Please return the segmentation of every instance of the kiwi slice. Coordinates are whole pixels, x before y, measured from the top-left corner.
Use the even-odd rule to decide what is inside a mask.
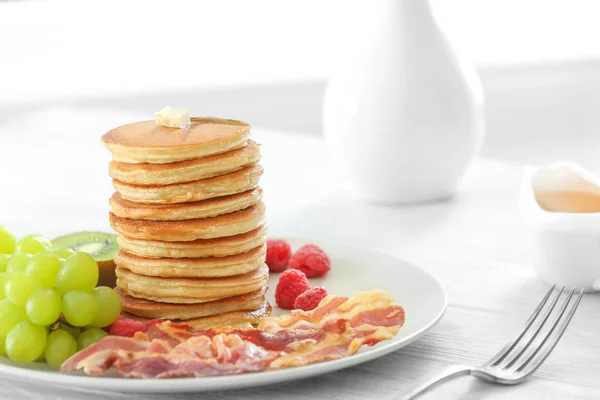
[[[77,232],[55,238],[51,241],[54,249],[67,248],[77,252],[84,252],[90,254],[98,263],[100,276],[98,285],[114,287],[116,280],[114,269],[115,269],[114,256],[118,250],[117,235],[101,232]]]

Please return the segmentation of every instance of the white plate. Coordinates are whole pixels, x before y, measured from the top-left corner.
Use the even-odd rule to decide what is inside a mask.
[[[347,358],[287,369],[230,376],[199,378],[184,378],[164,380],[143,380],[106,377],[91,377],[75,374],[62,374],[50,370],[42,363],[33,363],[24,367],[11,362],[4,357],[0,357],[0,373],[7,377],[77,389],[142,393],[174,393],[225,390],[252,387],[299,379],[347,368],[382,356],[399,349],[419,338],[439,320],[445,311],[447,301],[445,292],[439,283],[428,273],[417,267],[387,255],[364,249],[330,243],[318,242],[332,258],[332,269],[326,277],[311,280],[313,286],[319,285],[327,288],[331,295],[350,295],[354,292],[375,289],[383,289],[392,293],[397,303],[404,307],[406,314],[406,323],[394,338],[371,347],[364,347],[356,354]],[[273,274],[270,281],[269,299],[274,305],[273,295],[279,274]],[[289,240],[295,249],[306,241],[297,240]],[[274,314],[279,314],[285,311],[274,307]]]

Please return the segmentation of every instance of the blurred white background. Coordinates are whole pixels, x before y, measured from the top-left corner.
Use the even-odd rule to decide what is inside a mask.
[[[167,104],[189,108],[197,115],[215,115],[247,120],[258,126],[320,135],[322,98],[324,86],[340,52],[349,51],[369,20],[372,0],[262,0],[80,1],[0,1],[0,36],[2,43],[0,75],[0,135],[13,134],[28,115],[52,107],[78,107],[107,108],[147,115]],[[487,135],[483,155],[536,163],[569,157],[585,165],[596,158],[592,148],[600,148],[600,29],[600,2],[593,0],[431,0],[435,12],[452,41],[478,68],[486,93]]]

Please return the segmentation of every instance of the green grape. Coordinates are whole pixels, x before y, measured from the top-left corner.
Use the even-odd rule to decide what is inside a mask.
[[[97,284],[99,276],[99,272],[97,263],[92,256],[86,253],[76,253],[68,258],[63,264],[57,276],[56,285],[57,289],[63,294],[70,291],[79,291],[90,292]]]
[[[61,249],[57,249],[50,252],[48,253],[62,259],[66,259],[70,257],[72,255],[76,252],[68,248],[63,248]]]
[[[92,293],[79,291],[70,291],[64,294],[62,302],[62,312],[67,322],[71,325],[81,327],[89,325],[94,319],[98,311],[98,305]]]
[[[7,229],[4,226],[0,225],[0,254],[10,254],[15,252],[16,244],[16,239],[14,235]]]
[[[5,336],[0,336],[0,355],[6,355],[6,351],[5,342],[6,339]]]
[[[25,312],[22,308],[15,305],[8,300],[2,300],[0,303],[0,336],[6,336],[11,329],[18,323],[27,319],[27,316]]]
[[[64,330],[59,329],[52,332],[48,337],[45,350],[45,359],[52,368],[59,369],[63,362],[77,352],[78,348],[76,339],[71,334]]]
[[[5,298],[5,293],[4,289],[5,285],[8,280],[12,275],[11,273],[3,272],[4,273],[0,273],[0,300],[6,299]]]
[[[50,325],[57,321],[60,316],[61,312],[62,303],[60,294],[56,290],[50,289],[37,290],[27,301],[26,306],[26,313],[30,321],[38,325],[45,326]]]
[[[61,267],[61,263],[58,257],[49,253],[40,253],[33,256],[29,261],[26,267],[25,271],[27,274],[40,280],[43,288],[50,289],[55,287],[56,283],[56,278]]]
[[[7,281],[4,286],[6,298],[16,305],[24,308],[29,297],[38,290],[41,289],[41,285],[40,281],[28,275],[22,274],[13,274]]]
[[[92,293],[98,305],[98,311],[95,318],[90,325],[96,327],[104,327],[110,325],[118,318],[121,313],[121,300],[119,295],[111,288],[104,286],[102,287],[96,287]]]
[[[69,325],[63,323],[62,325],[61,323],[60,329],[64,330],[73,336],[73,337],[78,338],[81,332],[81,328],[77,327],[73,327]]]
[[[51,251],[52,247],[51,242],[46,238],[40,235],[35,234],[24,237],[17,242],[16,247],[16,252],[22,253],[37,254],[37,253]]]
[[[77,340],[78,345],[78,349],[81,350],[89,346],[99,340],[108,335],[105,331],[99,328],[87,328],[82,332]]]
[[[32,255],[25,253],[14,253],[11,257],[6,266],[6,272],[24,272],[29,262],[32,257]]]
[[[0,273],[4,272],[6,271],[6,267],[11,257],[11,255],[9,254],[0,254]]]
[[[45,348],[47,336],[46,329],[29,321],[25,320],[20,322],[12,328],[6,337],[5,345],[7,354],[11,360],[23,363],[31,362],[37,360],[43,353]]]

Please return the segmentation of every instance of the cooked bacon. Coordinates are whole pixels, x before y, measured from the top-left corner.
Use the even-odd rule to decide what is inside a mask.
[[[153,340],[151,341],[147,351],[155,353],[166,354],[170,352],[172,348],[170,344],[166,341],[157,339],[158,340]]]
[[[360,347],[362,343],[361,339],[352,338],[346,335],[341,336],[335,335],[328,335],[320,342],[316,342],[311,340],[298,343],[294,345],[294,349],[287,352],[273,362],[270,366],[271,369],[276,369],[293,366],[300,366],[330,360],[342,358],[354,354]]]
[[[142,378],[166,378],[190,376],[210,376],[227,375],[304,365],[349,356],[356,353],[362,345],[373,345],[381,341],[391,339],[404,323],[404,310],[394,303],[392,296],[388,292],[376,291],[356,293],[354,297],[325,297],[314,311],[293,310],[289,315],[265,318],[256,329],[238,329],[227,327],[198,330],[186,324],[167,321],[161,323],[153,322],[145,332],[137,332],[133,338],[106,337],[67,360],[61,368],[62,373],[81,368],[90,375],[100,374],[114,366],[123,377]]]
[[[307,312],[300,310],[293,310],[290,314],[277,317],[269,317],[260,322],[259,328],[266,332],[275,332],[283,329],[296,328],[306,328],[310,327],[317,329],[328,321],[339,319],[344,319],[352,321],[352,327],[359,328],[363,325],[378,327],[391,327],[398,326],[398,330],[403,324],[405,316],[403,308],[394,303],[392,295],[388,292],[377,290],[367,292],[358,292],[351,298],[329,296],[322,300],[317,309]]]
[[[150,342],[137,339],[138,343],[144,344],[134,351],[125,350],[124,342],[116,343],[116,347],[107,349],[105,338],[87,348],[87,352],[80,352],[65,362],[61,368],[62,373],[75,369],[82,369],[90,375],[99,375],[114,366],[122,376],[140,378],[155,378],[179,376],[203,376],[226,375],[239,373],[260,371],[266,369],[273,360],[280,356],[279,352],[269,351],[241,339],[237,334],[219,334],[210,338],[203,336],[192,337],[172,349],[166,341],[159,339],[154,339]],[[136,339],[126,339],[131,341]]]
[[[192,376],[210,376],[227,375],[261,371],[267,368],[273,360],[281,355],[277,352],[270,352],[243,340],[235,334],[218,334],[210,338],[203,336],[193,337],[173,348],[167,356],[161,356],[147,352],[135,353],[132,357],[119,359],[114,365],[122,376],[138,378],[162,378]]]
[[[235,334],[247,341],[255,344],[267,350],[280,351],[285,350],[288,345],[302,340],[311,339],[318,340],[324,336],[325,332],[338,333],[342,333],[346,331],[346,320],[337,320],[329,323],[319,330],[312,327],[308,329],[283,330],[273,333],[268,333],[258,329],[246,329],[220,328],[201,330],[195,330],[190,327],[183,332],[178,325],[182,324],[166,323],[153,326],[149,331],[144,334],[138,333],[136,337],[144,340],[163,339],[172,345],[187,341],[191,338],[199,336],[210,338],[222,333]]]
[[[82,361],[86,360],[86,372],[92,375],[101,374],[112,366],[112,358],[118,356],[123,352],[124,354],[141,352],[146,350],[151,346],[151,342],[137,340],[133,338],[114,336],[106,336],[101,340],[80,351],[64,362],[60,370],[68,371],[82,367],[78,366]]]

